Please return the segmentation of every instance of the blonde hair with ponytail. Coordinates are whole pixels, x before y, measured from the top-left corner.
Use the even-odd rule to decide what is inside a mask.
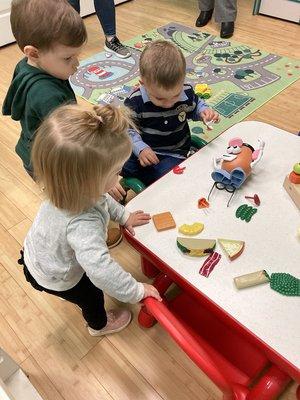
[[[121,165],[129,158],[132,150],[132,144],[127,130],[132,123],[130,112],[127,108],[117,108],[111,105],[101,106],[96,106],[92,108],[82,107],[78,105],[67,105],[58,108],[42,123],[37,132],[31,153],[33,167],[36,179],[44,186],[45,194],[56,207],[68,211],[73,214],[79,213],[94,205],[104,192],[107,180],[110,174],[116,166]]]

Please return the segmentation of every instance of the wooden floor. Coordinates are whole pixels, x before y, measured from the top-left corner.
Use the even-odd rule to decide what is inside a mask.
[[[211,400],[220,398],[220,393],[215,387],[172,341],[158,325],[146,331],[138,327],[136,317],[139,306],[131,306],[135,316],[131,325],[121,333],[100,339],[88,335],[79,310],[72,305],[32,289],[26,282],[16,260],[25,235],[31,224],[41,199],[38,188],[24,172],[20,161],[13,151],[19,135],[19,125],[8,118],[1,116],[0,121],[0,338],[0,346],[12,356],[30,376],[31,380],[45,400],[140,400]],[[172,21],[176,21],[192,27],[198,13],[196,0],[135,0],[117,7],[118,36],[123,40]],[[241,0],[234,39],[262,49],[295,58],[300,58],[299,37],[299,26],[267,17],[251,15],[252,1]],[[299,131],[300,86],[299,81],[271,100],[248,118],[269,123],[294,133]],[[0,49],[0,103],[1,107],[15,65],[22,55],[15,44]],[[138,279],[144,280],[139,267],[139,257],[125,242],[112,251],[114,257]],[[85,18],[89,36],[89,41],[82,55],[83,59],[103,49],[103,36],[95,16]],[[281,398],[290,400],[295,399],[295,385],[291,385]],[[211,33],[218,34],[218,28],[213,22],[204,29]],[[109,298],[106,303],[113,304]]]

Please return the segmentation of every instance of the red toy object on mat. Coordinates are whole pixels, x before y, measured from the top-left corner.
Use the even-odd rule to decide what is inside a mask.
[[[172,169],[174,174],[183,174],[184,171],[186,167],[184,167],[176,166]]]

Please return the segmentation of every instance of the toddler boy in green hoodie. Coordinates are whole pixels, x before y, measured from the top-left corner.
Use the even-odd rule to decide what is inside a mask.
[[[16,152],[22,160],[25,169],[32,178],[35,178],[30,159],[31,148],[36,131],[46,116],[59,106],[68,103],[76,103],[76,98],[68,79],[77,69],[79,64],[78,57],[82,47],[87,39],[86,29],[80,16],[66,0],[13,0],[11,7],[11,24],[13,33],[18,45],[25,56],[16,66],[10,87],[3,105],[3,115],[11,115],[12,119],[21,122],[21,134],[16,146]],[[113,227],[108,230],[107,246],[111,248],[117,245],[123,239],[120,229]]]
[[[36,131],[45,117],[53,110],[62,104],[76,102],[75,95],[67,79],[76,71],[79,64],[78,57],[82,47],[87,39],[86,29],[80,16],[69,4],[66,0],[13,0],[11,8],[11,24],[13,33],[18,45],[25,56],[17,65],[14,72],[13,78],[3,105],[3,115],[11,115],[13,120],[20,121],[21,127],[21,134],[16,146],[16,152],[20,157],[27,172],[34,177],[30,159],[31,147]]]

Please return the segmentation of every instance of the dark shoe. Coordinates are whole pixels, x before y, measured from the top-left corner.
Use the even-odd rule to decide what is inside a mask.
[[[234,31],[234,22],[222,22],[221,25],[220,37],[223,38],[229,38],[233,35]]]
[[[109,227],[108,232],[106,243],[109,249],[111,249],[115,247],[122,241],[123,237],[120,229],[116,228],[110,228]]]
[[[122,58],[127,58],[132,55],[131,54],[130,50],[120,42],[118,38],[115,35],[112,40],[108,41],[106,38],[105,43],[104,49],[109,53],[115,54],[117,57]]]
[[[206,11],[201,11],[195,23],[196,27],[202,27],[206,25],[210,20],[212,18],[213,10],[214,9]]]

